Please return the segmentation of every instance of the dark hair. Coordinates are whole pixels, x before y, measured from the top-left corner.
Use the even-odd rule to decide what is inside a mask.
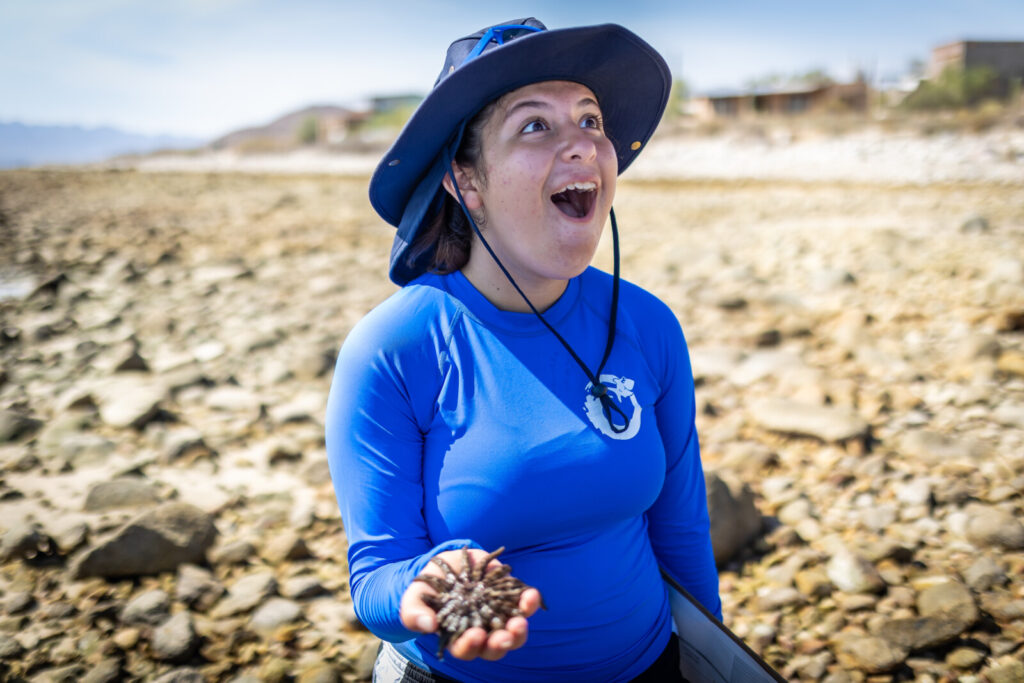
[[[413,242],[406,258],[408,264],[412,265],[425,253],[434,248],[433,256],[427,267],[428,272],[447,274],[461,269],[469,260],[473,230],[457,200],[444,190],[441,209],[427,224]],[[485,180],[482,160],[482,135],[484,126],[489,119],[499,100],[497,99],[490,102],[473,117],[466,126],[461,143],[455,155],[457,165],[474,168],[478,181]]]

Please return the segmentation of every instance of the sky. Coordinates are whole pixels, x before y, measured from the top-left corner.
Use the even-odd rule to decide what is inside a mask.
[[[0,0],[0,122],[58,125],[113,126],[130,132],[178,135],[209,139],[245,126],[264,124],[283,114],[311,104],[357,105],[370,96],[426,92],[436,78],[449,42],[482,27],[534,15],[551,28],[617,22],[637,33],[662,53],[673,72],[695,92],[739,86],[770,74],[794,74],[819,68],[844,81],[860,69],[874,77],[901,75],[914,58],[926,60],[933,46],[961,39],[1024,40],[1024,0],[861,0],[853,3],[822,0],[592,0],[588,2],[473,0]]]

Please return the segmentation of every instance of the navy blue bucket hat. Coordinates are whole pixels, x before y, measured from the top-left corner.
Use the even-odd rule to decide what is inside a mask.
[[[420,104],[374,172],[369,185],[370,203],[382,218],[398,228],[391,255],[390,279],[402,286],[426,271],[434,255],[430,249],[411,264],[407,263],[408,252],[420,231],[439,212],[443,196],[442,180],[459,145],[465,123],[490,102],[515,89],[541,81],[558,80],[573,81],[586,86],[597,96],[608,136],[617,152],[619,174],[627,168],[644,147],[658,124],[668,100],[672,79],[665,61],[650,45],[623,27],[612,24],[549,30],[538,20],[529,18],[492,26],[457,40],[449,46],[442,71],[429,94]]]

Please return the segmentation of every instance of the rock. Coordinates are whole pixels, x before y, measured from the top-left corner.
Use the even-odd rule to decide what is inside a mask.
[[[343,679],[341,672],[333,666],[328,664],[317,664],[301,672],[297,678],[296,683],[342,683]]]
[[[331,482],[329,467],[326,457],[315,459],[304,467],[301,475],[304,482],[312,486],[324,485]]]
[[[201,510],[187,503],[163,503],[131,521],[77,559],[72,568],[72,577],[79,578],[94,576],[114,578],[151,574],[172,570],[185,563],[197,564],[203,562],[206,550],[214,540],[216,532],[211,517]]]
[[[767,430],[781,433],[813,437],[826,442],[840,442],[860,438],[865,438],[868,434],[868,425],[863,419],[846,409],[838,407],[813,405],[784,399],[769,399],[756,402],[751,408],[751,416],[757,425]]]
[[[1000,622],[1007,622],[1024,619],[1024,598],[1013,599],[1012,597],[1004,593],[986,593],[981,596],[982,607],[984,611],[996,620]]]
[[[123,428],[133,427],[140,430],[157,415],[161,402],[166,398],[167,390],[157,379],[146,377],[118,377],[99,384],[92,390],[97,399],[100,417],[104,423],[114,427]]]
[[[165,591],[158,589],[153,589],[140,594],[127,603],[121,615],[121,621],[126,624],[146,624],[156,626],[166,620],[169,615],[170,605],[170,597]]]
[[[968,569],[963,572],[963,577],[968,586],[973,590],[981,592],[986,591],[996,585],[1000,585],[1006,582],[1008,578],[1000,565],[994,560],[986,555],[975,560]]]
[[[35,603],[35,599],[30,591],[14,591],[7,594],[0,603],[0,608],[5,614],[12,615],[28,611]]]
[[[854,636],[843,639],[837,650],[837,656],[840,664],[846,668],[858,669],[870,674],[883,673],[894,670],[906,659],[908,651],[893,645],[880,637],[870,636]]]
[[[992,416],[997,422],[1005,426],[1024,429],[1024,403],[1014,403],[1007,401],[1002,403],[993,411]]]
[[[59,666],[43,670],[35,674],[31,679],[33,683],[78,683],[85,675],[86,671],[85,667],[79,664],[71,664],[69,665]]]
[[[205,569],[191,564],[182,564],[178,569],[175,591],[175,598],[189,607],[199,612],[206,612],[225,592],[225,588],[214,578],[212,573]]]
[[[255,610],[249,623],[250,627],[257,632],[271,632],[284,625],[296,621],[302,617],[302,608],[297,602],[284,598],[273,597],[267,600]]]
[[[1017,659],[1005,659],[986,669],[982,672],[985,678],[988,683],[1019,683],[1024,680],[1024,661]]]
[[[802,604],[804,601],[804,597],[796,588],[786,586],[782,587],[765,587],[757,591],[757,607],[758,611],[763,613],[770,612],[794,605]]]
[[[926,616],[891,619],[884,621],[878,629],[877,635],[896,647],[912,651],[942,646],[958,638],[969,627],[962,620],[941,616]]]
[[[976,506],[969,510],[966,528],[966,537],[973,544],[980,547],[994,547],[1015,550],[1024,548],[1024,525],[1010,513],[1000,508],[992,507]]]
[[[1002,333],[1024,331],[1024,308],[1008,310],[1001,312],[997,318],[996,325],[996,331]]]
[[[153,658],[162,661],[181,662],[189,660],[197,650],[199,645],[199,640],[194,627],[191,615],[187,612],[181,612],[166,620],[163,624],[154,629],[150,641]]]
[[[33,561],[44,559],[57,555],[57,543],[35,523],[24,522],[13,526],[4,534],[3,539],[0,543],[0,561],[6,561],[14,559]]]
[[[24,653],[24,647],[14,637],[3,634],[0,634],[0,660],[9,660],[18,658]],[[0,668],[0,672],[3,672],[2,668]]]
[[[715,472],[706,472],[705,477],[713,550],[716,564],[722,565],[749,543],[760,533],[762,526],[761,516],[754,502],[754,494],[746,484],[732,488]]]
[[[917,611],[923,616],[947,617],[961,624],[964,631],[978,619],[978,609],[970,590],[961,583],[954,581],[949,581],[924,588],[917,596]]]
[[[900,444],[903,457],[916,459],[924,464],[931,465],[940,465],[947,461],[980,459],[986,455],[986,449],[972,441],[965,439],[957,439],[935,432],[927,430],[916,430],[908,433],[902,440]]]
[[[1012,375],[1020,377],[1024,377],[1024,352],[1013,350],[1005,350],[999,356],[996,366],[998,370],[1008,375]]]
[[[152,683],[206,683],[206,679],[198,670],[186,667],[173,670],[153,679]]]
[[[134,649],[139,642],[141,634],[138,628],[131,627],[120,629],[114,633],[111,639],[114,644],[124,651],[128,651]]]
[[[65,528],[58,530],[54,533],[54,539],[62,555],[68,555],[86,543],[89,533],[89,526],[83,522],[78,522],[70,525]]]
[[[159,460],[166,465],[182,460],[189,461],[199,457],[209,457],[216,456],[216,452],[207,445],[201,433],[196,429],[189,427],[180,427],[168,431],[164,439],[162,453]]]
[[[782,350],[766,350],[752,353],[745,357],[728,375],[729,381],[738,386],[746,387],[768,377],[779,376],[788,372],[799,371],[807,368],[802,360],[794,353]]]
[[[325,396],[322,392],[312,391],[306,391],[288,402],[271,407],[268,414],[275,422],[282,424],[296,422],[321,422],[326,400]]]
[[[946,663],[952,667],[958,669],[972,669],[978,666],[984,661],[986,657],[985,653],[973,648],[967,647],[959,647],[948,653],[945,659]]]
[[[832,583],[824,569],[820,567],[814,567],[812,568],[803,570],[797,573],[794,580],[797,588],[801,594],[810,598],[817,598],[829,595],[832,591]]]
[[[242,613],[251,610],[277,591],[277,582],[272,571],[260,571],[242,577],[229,587],[227,596],[215,605],[209,616],[215,619],[220,619]]]
[[[869,561],[847,549],[843,548],[833,555],[827,564],[826,569],[828,578],[838,589],[850,593],[878,593],[884,589],[885,583],[874,566]]]
[[[964,219],[960,226],[960,232],[968,234],[971,233],[988,233],[990,230],[990,225],[988,220],[985,216],[978,214],[974,214]]]
[[[298,380],[307,382],[324,376],[334,368],[337,352],[334,348],[326,350],[305,349],[294,355],[289,366],[289,370]]]
[[[0,410],[0,444],[17,440],[21,437],[35,433],[43,424],[40,420],[9,410]]]
[[[81,678],[80,683],[116,683],[126,678],[119,661],[115,659],[103,659],[97,663]]]
[[[285,597],[297,600],[301,600],[323,595],[328,593],[327,589],[323,586],[319,579],[313,576],[297,576],[286,580],[281,584],[280,591],[281,595]]]
[[[272,537],[262,549],[261,556],[270,564],[275,565],[283,562],[307,559],[312,557],[311,552],[300,535],[290,530]]]
[[[85,511],[96,511],[120,508],[128,508],[157,505],[160,501],[160,497],[154,485],[136,477],[125,477],[107,481],[97,482],[90,487],[84,506]]]
[[[241,564],[246,562],[251,558],[255,556],[257,551],[254,545],[249,540],[239,539],[214,547],[210,553],[210,562],[215,565],[230,564]]]

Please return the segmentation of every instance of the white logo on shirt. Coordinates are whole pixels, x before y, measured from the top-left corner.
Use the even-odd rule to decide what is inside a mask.
[[[605,416],[603,408],[599,399],[590,393],[593,384],[588,382],[586,388],[587,395],[584,408],[587,416],[591,423],[603,434],[613,439],[626,440],[633,438],[639,432],[641,421],[641,408],[632,390],[634,386],[634,380],[607,374],[602,374],[599,379],[608,388],[608,395],[612,396],[619,404],[623,411],[629,418],[629,427],[623,431],[617,432],[612,429]],[[611,418],[617,426],[621,426],[624,421],[615,411],[611,411]],[[633,409],[631,416],[627,407],[622,404],[627,398],[632,405]]]

